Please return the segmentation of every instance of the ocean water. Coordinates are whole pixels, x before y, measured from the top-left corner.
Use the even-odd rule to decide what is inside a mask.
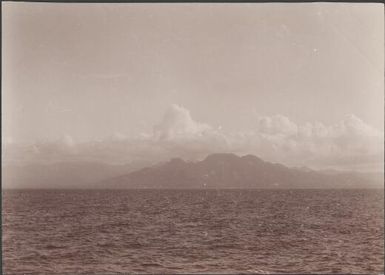
[[[41,273],[74,273],[101,274],[117,272],[138,273],[317,273],[384,273],[384,199],[383,190],[142,190],[91,190],[3,190],[2,220],[3,224],[3,274],[36,272]]]

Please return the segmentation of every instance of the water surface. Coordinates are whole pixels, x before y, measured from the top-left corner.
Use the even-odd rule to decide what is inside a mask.
[[[4,190],[3,195],[3,272],[7,274],[24,272],[61,273],[95,273],[117,272],[140,273],[297,273],[384,273],[384,225],[384,201],[383,190],[117,190],[113,191],[99,190]]]

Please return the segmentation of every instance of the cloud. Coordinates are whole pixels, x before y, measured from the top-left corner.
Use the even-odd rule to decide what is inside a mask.
[[[175,104],[169,107],[165,113],[159,124],[155,125],[154,128],[152,139],[158,146],[164,148],[168,156],[173,157],[183,157],[187,159],[195,159],[203,157],[210,153],[223,151],[227,151],[227,140],[225,136],[216,129],[207,124],[195,121],[191,116],[190,111],[185,108]]]
[[[327,126],[319,122],[298,125],[285,116],[280,115],[276,115],[271,117],[256,117],[257,125],[254,130],[247,133],[239,139],[243,151],[252,151],[260,156],[270,160],[296,165],[335,165],[342,166],[343,160],[348,164],[359,160],[374,159],[381,161],[380,155],[383,155],[384,149],[383,142],[384,134],[376,129],[367,124],[359,118],[353,115],[349,115],[336,124]]]
[[[112,141],[123,141],[127,139],[128,137],[125,135],[119,132],[115,132],[115,134],[114,132],[110,138]]]
[[[328,125],[318,122],[299,124],[292,121],[287,117],[279,114],[271,116],[256,116],[250,126],[248,131],[242,132],[225,132],[221,129],[212,127],[207,124],[194,120],[189,110],[178,105],[171,105],[154,127],[152,133],[142,133],[137,136],[126,136],[117,132],[106,140],[82,143],[77,143],[68,135],[55,142],[42,142],[30,145],[8,144],[5,159],[13,159],[19,161],[46,161],[50,162],[76,160],[99,161],[111,163],[126,163],[131,162],[154,163],[174,157],[180,157],[191,160],[200,159],[211,153],[222,152],[229,152],[239,154],[254,154],[268,161],[283,163],[290,166],[300,166],[305,165],[315,168],[331,167],[345,169],[354,165],[354,169],[371,166],[381,167],[383,163],[384,147],[384,133],[372,127],[354,115],[348,115],[340,121],[332,125]]]
[[[73,137],[67,134],[62,137],[62,141],[63,145],[64,145],[71,148],[72,147],[74,147],[75,143]]]
[[[168,140],[178,138],[182,138],[196,136],[201,136],[212,129],[210,126],[206,124],[194,121],[191,116],[189,110],[176,104],[172,104],[166,112],[163,117],[160,123],[154,126],[154,138],[161,140]]]
[[[261,134],[276,135],[281,135],[285,136],[295,134],[298,130],[298,128],[296,124],[290,121],[287,117],[280,115],[275,115],[271,117],[262,116],[257,118],[257,124],[256,131]]]

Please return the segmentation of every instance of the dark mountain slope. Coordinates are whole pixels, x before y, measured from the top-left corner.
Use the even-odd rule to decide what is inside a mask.
[[[166,163],[159,165],[142,169],[119,177],[115,177],[99,183],[98,186],[106,188],[166,188],[175,189],[216,188],[332,188],[383,188],[383,177],[371,178],[359,173],[340,173],[331,175],[307,169],[290,168],[280,164],[266,162],[256,156],[248,155],[240,157],[233,154],[214,154],[201,161],[197,162],[186,162],[181,159],[173,159]]]

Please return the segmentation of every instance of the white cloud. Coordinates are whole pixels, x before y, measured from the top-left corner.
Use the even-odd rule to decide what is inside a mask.
[[[165,154],[171,157],[182,157],[188,159],[195,159],[204,157],[208,154],[216,152],[227,151],[227,145],[228,147],[226,136],[222,134],[216,129],[207,124],[195,121],[191,116],[190,111],[185,108],[175,104],[170,106],[164,115],[159,124],[155,125],[152,140],[160,147],[165,148]]]
[[[122,141],[127,139],[128,137],[125,135],[119,132],[115,132],[110,138],[111,140],[116,141]]]
[[[261,134],[276,135],[282,135],[286,136],[289,135],[296,134],[298,129],[297,125],[289,120],[287,117],[280,115],[274,115],[276,116],[269,117],[265,116],[259,117],[257,119],[257,129],[256,127],[257,132]]]
[[[120,163],[136,161],[147,162],[156,162],[166,160],[173,157],[181,157],[187,159],[200,159],[211,153],[220,152],[230,152],[240,154],[254,154],[268,161],[279,162],[289,165],[306,165],[316,168],[328,167],[341,168],[351,166],[358,167],[376,163],[377,167],[383,162],[384,147],[383,143],[384,134],[353,115],[348,115],[339,122],[332,125],[325,125],[319,122],[309,123],[299,125],[283,115],[265,116],[256,117],[249,132],[226,133],[207,124],[195,121],[187,109],[177,105],[172,105],[156,125],[152,134],[144,133],[137,136],[128,137],[121,134],[115,134],[111,138],[101,141],[76,144],[70,136],[65,136],[61,141],[21,146],[16,144],[9,144],[14,150],[6,150],[6,158],[15,158],[19,160],[42,161],[82,160],[102,161],[113,163]]]
[[[257,126],[254,131],[250,132],[244,136],[241,142],[244,146],[243,151],[251,150],[255,153],[270,160],[284,162],[288,164],[301,165],[324,165],[328,163],[331,165],[335,164],[342,165],[341,159],[345,159],[346,163],[371,158],[383,155],[384,149],[383,142],[384,134],[376,129],[367,124],[357,117],[353,115],[349,115],[339,122],[333,125],[327,126],[319,122],[297,125],[288,118],[280,115],[269,117],[257,117]],[[382,160],[378,157],[375,159]]]
[[[201,136],[211,129],[209,125],[202,123],[197,122],[193,120],[191,116],[189,111],[185,108],[175,104],[173,104],[166,112],[163,117],[160,123],[154,126],[154,135],[156,139],[167,140],[177,138],[182,138],[194,136]]]
[[[62,142],[65,146],[70,147],[74,147],[75,143],[73,137],[67,134],[62,137]]]

